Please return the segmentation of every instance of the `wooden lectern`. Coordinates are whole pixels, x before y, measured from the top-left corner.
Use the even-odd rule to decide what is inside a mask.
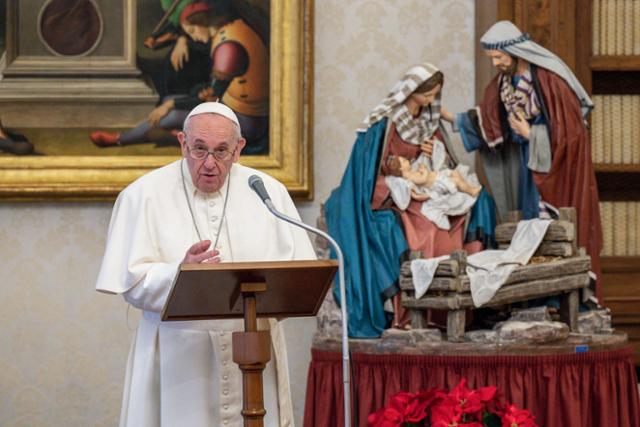
[[[233,332],[233,361],[238,364],[243,374],[243,415],[245,427],[263,427],[264,407],[262,373],[270,357],[271,344],[269,331],[257,331],[257,317],[273,317],[277,318],[315,316],[323,301],[338,267],[338,262],[331,260],[308,261],[256,262],[208,264],[185,264],[181,265],[162,313],[162,321],[180,321],[212,319],[244,318],[244,332]]]

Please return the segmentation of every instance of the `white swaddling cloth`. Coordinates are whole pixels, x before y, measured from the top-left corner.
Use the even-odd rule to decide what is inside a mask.
[[[438,140],[434,140],[432,153],[430,157],[422,154],[412,163],[412,169],[417,170],[420,164],[424,164],[428,170],[437,172],[437,178],[431,187],[417,186],[403,177],[391,176],[386,176],[385,181],[390,191],[392,199],[397,207],[402,210],[406,209],[410,203],[412,190],[419,194],[426,194],[429,198],[421,204],[421,213],[440,229],[449,230],[451,225],[447,216],[457,216],[467,213],[474,205],[477,198],[458,190],[454,182],[450,179],[451,169],[447,168],[447,155],[444,143]],[[455,170],[472,186],[480,186],[477,176],[469,171],[469,166],[459,164]]]

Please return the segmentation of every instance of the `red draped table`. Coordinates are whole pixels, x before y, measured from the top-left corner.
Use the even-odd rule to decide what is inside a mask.
[[[367,415],[384,406],[390,396],[400,391],[415,391],[434,387],[448,389],[455,387],[462,378],[466,378],[470,388],[485,386],[496,386],[506,401],[531,411],[540,427],[640,427],[640,405],[632,349],[626,347],[626,336],[612,336],[608,344],[577,345],[571,342],[563,346],[530,346],[528,355],[522,346],[512,351],[493,347],[493,352],[485,350],[479,355],[470,354],[469,346],[458,344],[460,351],[456,351],[452,344],[446,343],[443,348],[433,347],[424,354],[369,354],[360,352],[356,344],[352,350],[352,395],[356,396],[353,413],[359,417],[358,426],[366,426]],[[319,345],[315,343],[309,368],[304,421],[304,427],[341,427],[343,422],[341,355],[336,345]]]

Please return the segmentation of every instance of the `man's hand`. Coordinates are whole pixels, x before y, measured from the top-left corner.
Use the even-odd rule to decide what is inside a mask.
[[[524,119],[520,113],[510,114],[508,119],[511,127],[515,132],[517,134],[521,136],[526,139],[529,139],[530,133],[530,126],[528,122]]]
[[[211,263],[220,263],[219,251],[215,250],[206,251],[211,244],[211,240],[203,240],[198,242],[193,245],[188,249],[182,262],[184,264]]]
[[[156,40],[154,37],[148,36],[144,41],[144,46],[150,49],[154,49],[153,48],[156,44]]]
[[[175,71],[178,71],[184,67],[184,63],[188,62],[189,58],[187,38],[186,36],[180,36],[177,41],[171,53],[170,61]]]
[[[198,96],[199,99],[204,102],[214,102],[218,101],[218,97],[214,95],[214,91],[213,87],[208,87],[203,89],[199,91]]]

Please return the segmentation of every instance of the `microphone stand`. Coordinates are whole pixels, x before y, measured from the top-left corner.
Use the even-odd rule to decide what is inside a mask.
[[[326,233],[316,228],[310,226],[302,222],[283,214],[276,209],[269,197],[263,199],[264,203],[272,214],[282,220],[325,238],[331,245],[337,254],[339,266],[339,282],[341,302],[342,332],[342,358],[344,410],[344,427],[350,427],[351,423],[350,391],[349,358],[348,321],[346,295],[344,276],[344,261],[342,252],[336,241]]]

